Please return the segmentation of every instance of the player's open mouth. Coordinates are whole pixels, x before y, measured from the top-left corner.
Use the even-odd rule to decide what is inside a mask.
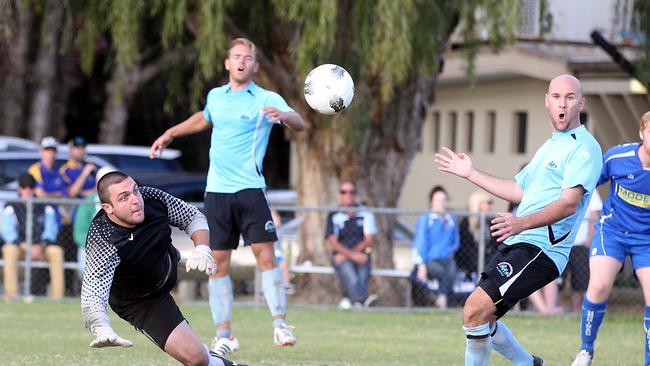
[[[565,116],[565,115],[564,113],[560,113],[559,116],[560,121],[563,121]]]

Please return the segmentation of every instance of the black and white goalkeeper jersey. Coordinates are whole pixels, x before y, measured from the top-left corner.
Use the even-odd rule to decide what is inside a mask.
[[[147,187],[139,187],[143,198],[145,218],[143,222],[132,228],[123,227],[111,221],[101,209],[91,223],[87,237],[86,260],[81,296],[82,317],[88,329],[97,318],[107,318],[107,302],[131,302],[147,296],[169,292],[175,285],[180,254],[172,244],[170,224],[187,232],[190,237],[195,230],[208,229],[205,217],[197,208],[175,197],[155,188]]]

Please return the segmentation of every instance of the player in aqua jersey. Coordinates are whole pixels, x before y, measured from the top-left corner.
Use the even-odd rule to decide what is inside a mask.
[[[553,134],[538,150],[529,164],[512,180],[495,177],[475,168],[468,155],[443,148],[444,153],[436,154],[438,169],[464,178],[500,198],[519,205],[515,216],[511,213],[500,213],[492,220],[491,233],[500,243],[497,252],[486,266],[477,287],[468,298],[463,309],[463,329],[466,335],[465,365],[487,366],[492,347],[515,365],[543,365],[543,360],[526,352],[499,318],[517,303],[559,276],[564,269],[578,228],[581,223],[602,166],[600,145],[579,121],[579,115],[585,104],[580,81],[571,75],[560,75],[550,81],[545,99]]]
[[[598,184],[610,181],[610,192],[604,204],[600,220],[596,223],[595,232],[591,248],[589,285],[582,304],[581,331],[582,342],[581,349],[572,365],[577,366],[590,365],[594,354],[594,343],[600,326],[604,317],[608,298],[617,275],[625,262],[626,257],[630,256],[635,273],[641,284],[645,300],[644,330],[645,365],[650,365],[649,333],[650,327],[650,112],[646,112],[641,118],[639,134],[642,141],[616,146],[607,151],[603,158],[603,168]]]
[[[247,39],[239,38],[231,41],[224,67],[229,71],[229,83],[211,90],[208,94],[205,108],[181,123],[169,129],[151,145],[151,157],[155,157],[176,137],[196,133],[209,128],[212,130],[205,201],[205,210],[210,228],[210,246],[217,265],[217,272],[209,279],[209,300],[217,335],[212,344],[212,351],[224,356],[238,349],[240,344],[231,332],[231,318],[233,299],[232,284],[229,274],[231,251],[238,247],[240,234],[246,244],[251,246],[262,274],[262,284],[267,303],[273,317],[275,345],[292,346],[297,342],[291,327],[286,325],[286,297],[282,274],[275,261],[273,244],[277,238],[270,211],[264,190],[266,186],[262,171],[262,164],[272,127],[276,124],[286,126],[295,131],[302,131],[306,127],[301,116],[292,109],[280,95],[257,86],[251,79],[259,68],[255,45]]]

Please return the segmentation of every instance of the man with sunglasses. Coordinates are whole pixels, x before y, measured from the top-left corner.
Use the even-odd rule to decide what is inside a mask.
[[[348,180],[341,182],[339,188],[339,203],[341,210],[328,214],[325,236],[333,251],[332,263],[347,297],[342,300],[341,307],[346,309],[351,306],[350,302],[356,307],[369,306],[376,301],[377,295],[368,295],[368,281],[370,276],[371,262],[370,255],[373,243],[373,237],[377,232],[375,219],[372,213],[366,210],[358,203],[356,195],[356,183]]]

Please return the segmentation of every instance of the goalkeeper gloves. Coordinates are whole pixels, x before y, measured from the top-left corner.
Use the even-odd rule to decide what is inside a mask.
[[[191,255],[186,262],[186,271],[188,272],[191,270],[196,270],[204,272],[208,275],[211,275],[215,273],[217,268],[211,253],[211,249],[206,245],[196,245]]]
[[[132,342],[123,338],[119,337],[109,325],[101,325],[103,326],[98,326],[93,329],[93,332],[96,338],[90,343],[90,347],[96,348],[109,347],[121,346],[122,347],[129,347],[134,346]]]

